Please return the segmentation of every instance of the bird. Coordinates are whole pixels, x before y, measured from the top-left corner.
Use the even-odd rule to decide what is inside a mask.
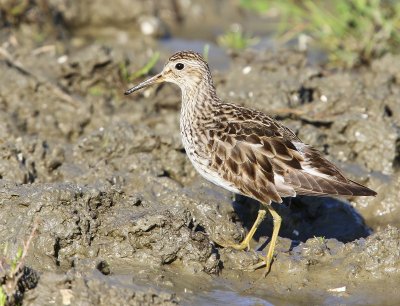
[[[241,243],[216,243],[222,246],[239,250],[250,249],[250,241],[268,212],[272,215],[273,229],[267,253],[258,266],[265,266],[265,277],[270,271],[276,243],[282,219],[270,203],[282,203],[284,197],[294,197],[298,195],[319,196],[376,196],[375,191],[345,177],[339,168],[325,158],[321,152],[304,142],[290,129],[261,111],[222,101],[217,94],[208,64],[200,54],[192,51],[179,51],[171,56],[160,73],[125,91],[126,96],[138,90],[158,83],[167,82],[178,85],[181,90],[180,133],[185,151],[194,167],[205,179],[232,192],[255,199],[261,204],[255,222]]]

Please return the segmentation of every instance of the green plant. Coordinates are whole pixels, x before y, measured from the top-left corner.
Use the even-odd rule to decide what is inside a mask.
[[[268,2],[264,0],[241,0],[240,3],[241,6],[246,9],[255,11],[261,13],[267,11],[269,7]]]
[[[134,81],[136,79],[146,75],[151,71],[159,60],[160,54],[159,52],[155,52],[149,60],[143,67],[136,71],[132,73],[129,73],[127,68],[126,63],[120,63],[119,67],[120,71],[120,73],[123,79],[128,82]]]
[[[217,41],[219,45],[232,50],[239,51],[247,48],[258,43],[259,42],[259,38],[250,36],[250,35],[244,33],[241,27],[236,25],[222,35],[220,35],[217,39]]]
[[[24,14],[29,7],[29,1],[27,0],[23,0],[21,1],[17,1],[14,6],[10,9],[10,14],[14,16],[18,16]],[[10,2],[13,3],[13,1]]]
[[[93,96],[99,96],[103,95],[106,90],[105,89],[102,85],[94,85],[88,88],[88,93]]]
[[[0,287],[0,306],[5,306],[7,300],[7,296],[4,291],[2,287]]]
[[[203,48],[203,58],[206,60],[204,61],[208,61],[210,46],[209,44],[205,44]]]
[[[308,0],[302,1],[291,0],[273,1],[268,1],[258,0],[242,0],[241,5],[245,8],[254,9],[261,12],[274,8],[280,12],[280,33],[284,33],[281,37],[289,39],[305,32],[315,39],[326,50],[331,61],[349,66],[354,66],[362,64],[368,64],[373,58],[377,58],[388,52],[397,52],[400,45],[400,2],[393,0],[338,0],[329,2]]]
[[[50,7],[48,0],[35,1],[27,0],[9,0],[5,1],[0,1],[0,25],[18,25],[26,22],[30,24],[39,24],[43,26],[45,22],[52,20],[53,12]],[[35,12],[33,14],[29,12]]]
[[[35,219],[32,230],[26,242],[23,243],[23,247],[18,249],[14,257],[10,260],[7,256],[8,250],[8,245],[6,244],[3,250],[3,254],[0,260],[0,272],[3,276],[3,279],[0,283],[0,306],[6,305],[7,301],[11,300],[17,292],[18,288],[18,283],[23,274],[24,262],[28,252],[31,243],[33,239],[38,226],[38,223]]]
[[[325,245],[326,241],[325,237],[324,236],[318,237],[314,236],[314,240],[315,238],[320,244],[321,245]]]

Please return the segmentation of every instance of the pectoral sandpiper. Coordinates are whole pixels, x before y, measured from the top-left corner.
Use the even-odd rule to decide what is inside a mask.
[[[288,128],[259,111],[223,102],[217,96],[208,65],[199,53],[184,51],[172,55],[161,73],[126,91],[125,96],[150,85],[162,82],[176,83],[182,90],[182,98],[180,127],[183,144],[187,154],[194,167],[204,178],[230,191],[258,200],[261,204],[256,221],[241,244],[221,245],[240,250],[249,248],[249,243],[268,210],[272,216],[274,226],[267,255],[264,259],[267,275],[272,261],[276,242],[281,223],[281,218],[271,205],[271,201],[282,203],[282,197],[294,197],[298,195],[324,196],[329,195],[368,196],[377,195],[374,191],[346,178],[336,166],[324,158],[322,154],[311,146],[304,143]]]

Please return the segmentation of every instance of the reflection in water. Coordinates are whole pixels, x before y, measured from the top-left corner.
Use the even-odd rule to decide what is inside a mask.
[[[248,306],[258,305],[263,306],[272,306],[273,304],[262,299],[256,297],[244,296],[239,295],[237,292],[229,291],[217,290],[213,290],[215,291],[208,292],[204,295],[200,294],[192,302],[197,305],[217,305]]]

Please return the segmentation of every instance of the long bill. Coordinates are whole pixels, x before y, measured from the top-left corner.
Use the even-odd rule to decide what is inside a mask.
[[[140,89],[150,86],[154,84],[160,83],[164,81],[164,77],[163,77],[162,73],[160,73],[141,83],[125,91],[124,95],[128,95]]]

